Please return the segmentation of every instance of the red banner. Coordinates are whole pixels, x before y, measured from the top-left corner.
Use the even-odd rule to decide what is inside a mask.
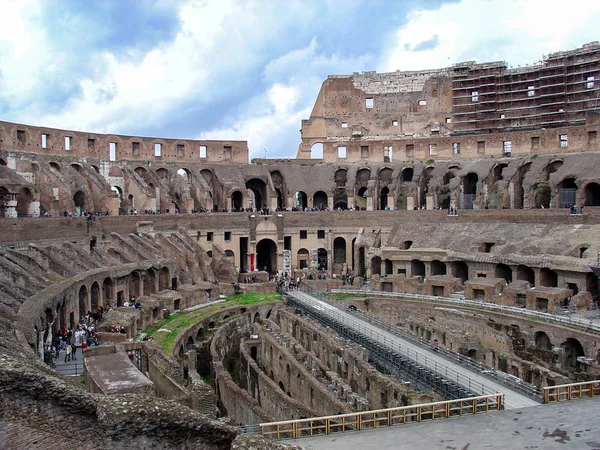
[[[253,272],[255,269],[254,263],[255,259],[255,253],[250,253],[250,272]]]

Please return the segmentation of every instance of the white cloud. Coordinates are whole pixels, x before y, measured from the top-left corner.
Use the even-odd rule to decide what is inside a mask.
[[[446,67],[458,62],[469,60],[480,62],[503,60],[514,66],[535,63],[548,53],[576,48],[587,42],[598,39],[597,26],[600,21],[600,3],[575,0],[567,3],[556,0],[463,0],[459,3],[443,5],[437,10],[421,10],[410,12],[408,23],[397,30],[394,46],[384,58],[379,70],[384,71],[430,69]],[[409,50],[420,43],[430,40],[434,35],[438,35],[439,43],[435,48],[416,52]]]

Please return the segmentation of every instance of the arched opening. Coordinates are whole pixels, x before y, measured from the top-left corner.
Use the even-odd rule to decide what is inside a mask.
[[[572,369],[576,368],[578,363],[577,358],[585,355],[583,348],[581,344],[577,339],[573,338],[569,338],[560,345],[564,351],[564,366],[568,369]]]
[[[418,276],[425,277],[425,265],[422,261],[415,259],[414,258],[411,262],[411,274],[413,277]]]
[[[447,273],[447,268],[445,263],[438,260],[435,260],[431,261],[431,274],[432,276],[437,275],[446,275]]]
[[[466,175],[463,179],[463,189],[461,209],[473,209],[477,193],[477,189],[478,175],[472,172]]]
[[[586,185],[585,190],[584,197],[585,201],[584,206],[600,206],[600,184],[593,182],[595,183],[590,183]]]
[[[31,215],[30,209],[30,205],[33,200],[33,196],[31,191],[27,188],[22,188],[17,196],[17,206],[16,208],[18,217],[27,217]]]
[[[311,159],[323,159],[323,144],[321,143],[316,143],[312,145],[311,150]]]
[[[559,207],[564,208],[569,208],[576,205],[576,200],[577,192],[578,188],[576,184],[576,179],[571,177],[572,178],[566,178],[560,183],[558,187],[559,193]]]
[[[423,172],[420,178],[419,183],[420,191],[419,206],[426,206],[427,202],[427,196],[429,187],[429,183],[432,177],[433,172],[434,168],[432,167],[427,167]]]
[[[531,167],[532,162],[528,162],[519,167],[517,172],[517,176],[513,177],[515,197],[515,208],[522,208],[526,205],[524,203],[525,193],[523,185],[524,178]]]
[[[233,251],[228,249],[229,250],[225,250],[225,255],[229,262],[230,261],[234,266],[235,264],[235,255]]]
[[[269,207],[267,205],[267,198],[266,185],[264,181],[260,179],[254,178],[246,182],[246,188],[250,190],[254,193],[254,207],[258,210]]]
[[[0,166],[6,166],[7,164],[5,160],[1,158],[0,159]]]
[[[72,165],[71,163],[71,168],[72,168],[80,174],[82,174],[83,170],[81,165],[74,163]]]
[[[407,167],[402,170],[401,175],[400,181],[403,182],[411,182],[413,179],[414,173],[414,169],[411,167]]]
[[[77,215],[81,215],[85,209],[85,195],[83,191],[78,191],[74,194],[73,199],[73,200],[77,213]]]
[[[326,193],[322,191],[318,191],[314,194],[313,199],[313,207],[323,211],[327,209],[328,205],[328,198]]]
[[[129,292],[130,297],[138,297],[141,295],[140,290],[140,285],[141,279],[139,274],[137,271],[133,271],[129,276],[128,282]]]
[[[277,247],[274,241],[270,239],[263,239],[259,241],[256,247],[257,255],[257,267],[259,270],[263,270],[271,274],[277,272]]]
[[[145,274],[143,278],[144,289],[144,293],[145,295],[149,295],[155,293],[156,293],[156,287],[155,285],[156,277],[155,273],[153,269],[148,269]]]
[[[165,290],[169,289],[170,285],[170,272],[168,268],[164,267],[160,270],[159,275],[159,291]]]
[[[517,268],[517,280],[521,280],[528,281],[531,287],[535,287],[535,274],[533,269],[527,266],[523,265],[518,265]]]
[[[193,336],[189,336],[186,342],[186,350],[192,350],[194,347],[194,341],[192,337]]]
[[[238,212],[243,210],[243,194],[239,191],[234,191],[231,196],[232,205],[232,209],[234,212]]]
[[[100,304],[100,288],[98,282],[94,282],[91,287],[91,312],[94,313],[97,311]]]
[[[356,209],[361,210],[367,210],[368,185],[371,177],[371,173],[370,169],[364,168],[357,171],[355,189],[355,201],[354,201]]]
[[[553,287],[558,287],[558,276],[556,272],[546,267],[540,270],[540,286]]]
[[[279,188],[275,188],[275,191],[277,199],[277,208],[278,210],[282,210],[285,208],[285,204],[284,197],[280,189]]]
[[[460,278],[463,282],[463,283],[469,279],[468,274],[468,266],[466,262],[462,261],[456,261],[452,264],[453,270],[453,276],[457,278]]]
[[[539,183],[534,185],[533,189],[534,199],[534,204],[535,208],[549,208],[551,199],[551,189],[549,185],[545,183]]]
[[[371,275],[381,275],[381,258],[378,256],[376,256],[371,259],[370,269],[371,271]]]
[[[512,282],[512,270],[509,265],[503,264],[497,264],[495,268],[495,277],[497,278],[501,278],[505,279],[508,284]]]
[[[561,160],[555,160],[551,162],[550,162],[545,168],[540,178],[544,181],[548,181],[551,174],[557,172],[558,170],[565,163]]]
[[[187,183],[191,183],[192,181],[192,173],[188,170],[190,169],[182,168],[177,171],[177,174],[184,179]]]
[[[160,179],[167,179],[169,175],[169,173],[167,169],[163,168],[160,168],[155,171],[155,172],[159,178]]]
[[[366,210],[367,204],[368,189],[366,187],[362,187],[358,190],[357,195],[355,199],[355,205],[357,209],[362,210]]]
[[[260,323],[261,317],[259,312],[256,312],[254,315],[253,319],[253,323]]]
[[[503,180],[503,172],[506,167],[508,167],[508,163],[502,162],[503,163],[498,163],[493,169],[493,176],[492,183],[494,183],[498,181]]]
[[[307,206],[307,194],[301,191],[299,191],[295,193],[294,207],[297,209],[302,210],[304,210]]]
[[[338,237],[334,239],[333,247],[334,245],[334,264],[342,264],[346,263],[346,243],[345,239],[341,237]]]
[[[381,189],[380,194],[380,203],[379,201],[380,210],[387,210],[388,208],[388,202],[389,188],[386,186]]]
[[[334,181],[336,185],[336,187],[345,187],[347,182],[347,170],[345,169],[339,169],[335,172],[334,177]]]
[[[104,303],[107,307],[112,305],[113,295],[113,283],[111,278],[105,278],[102,289],[103,291]]]
[[[84,315],[88,312],[88,291],[86,286],[85,285],[80,287],[78,298],[78,317],[80,317]]]
[[[546,333],[542,331],[538,331],[534,333],[534,335],[535,347],[539,349],[548,350],[548,351],[552,350],[553,346],[550,340],[550,339]]]
[[[51,168],[59,172],[61,171],[61,168],[59,164],[55,162],[50,162],[49,164]]]
[[[118,213],[119,215],[123,215],[127,214],[127,209],[125,206],[123,202],[123,193],[122,189],[118,186],[111,186],[111,191],[118,196],[119,202],[118,209]]]
[[[204,338],[204,328],[202,327],[200,327],[197,332],[196,335],[196,340],[197,342],[201,342]]]
[[[310,259],[308,250],[304,248],[302,248],[298,250],[297,255],[297,268],[302,269],[306,269],[308,268]]]
[[[328,254],[327,250],[323,248],[319,248],[317,251],[318,269],[321,270],[328,270]]]

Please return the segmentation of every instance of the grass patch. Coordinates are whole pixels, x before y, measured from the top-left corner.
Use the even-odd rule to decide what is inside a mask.
[[[212,305],[187,313],[172,314],[167,318],[157,322],[147,327],[142,331],[152,338],[158,343],[166,354],[171,355],[175,343],[183,332],[192,325],[197,323],[207,317],[225,310],[235,305],[240,305],[242,306],[276,302],[282,298],[279,293],[257,294],[243,294],[227,297],[225,302]],[[158,331],[162,329],[170,331]]]

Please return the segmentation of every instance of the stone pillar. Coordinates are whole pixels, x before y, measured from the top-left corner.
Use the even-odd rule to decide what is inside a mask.
[[[413,210],[415,205],[414,198],[415,197],[409,196],[411,197],[407,197],[407,210]]]
[[[310,264],[309,268],[314,270],[318,270],[318,249],[311,249],[310,252]]]
[[[366,207],[367,211],[372,211],[374,210],[373,205],[373,197],[374,196],[370,195],[366,197],[367,202],[367,206]]]
[[[17,209],[17,203],[16,196],[15,196],[11,194],[10,198],[5,204],[5,210],[4,217],[7,218],[17,218],[18,216]]]
[[[508,186],[509,202],[509,207],[510,209],[514,209],[515,198],[514,183],[512,182],[510,182]]]
[[[395,200],[393,195],[388,195],[387,198],[387,205],[389,210],[394,210],[395,208]]]

